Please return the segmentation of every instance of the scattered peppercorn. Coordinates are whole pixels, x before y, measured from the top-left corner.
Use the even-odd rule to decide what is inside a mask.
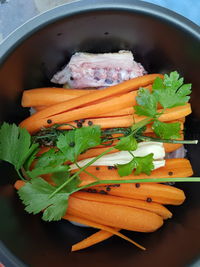
[[[70,142],[69,145],[70,147],[74,147],[75,146],[75,142]]]
[[[149,197],[145,200],[150,203],[151,201],[152,203],[152,198]]]
[[[100,167],[96,167],[96,170],[100,170]]]
[[[74,79],[71,75],[70,80],[74,80]]]
[[[77,123],[80,121],[76,120],[73,122]]]
[[[81,121],[77,122],[77,127],[80,128],[82,127],[82,123],[80,122]]]
[[[173,174],[173,172],[171,171],[167,173],[169,174],[167,175],[172,176]]]
[[[102,194],[107,194],[107,192],[103,190],[100,190],[99,193]]]
[[[107,167],[108,169],[109,170],[113,169],[113,166],[109,166]]]
[[[107,186],[106,189],[107,192],[111,191],[111,190],[110,186]]]
[[[88,121],[88,125],[91,126],[93,125],[93,122],[92,121]]]
[[[135,185],[136,188],[139,188],[140,186],[139,182],[138,184],[137,182]]]
[[[48,124],[51,124],[52,122],[51,118],[50,120],[49,118],[47,121]]]

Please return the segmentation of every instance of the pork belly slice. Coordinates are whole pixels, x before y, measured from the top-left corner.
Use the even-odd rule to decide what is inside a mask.
[[[70,87],[75,88],[100,87],[106,87],[117,84],[130,79],[144,75],[146,72],[142,65],[134,60],[133,55],[131,51],[126,51],[122,50],[117,53],[107,53],[99,54],[85,53],[79,52],[74,54],[71,58],[68,64],[60,71],[55,74],[51,80],[51,82],[59,84],[65,84],[67,83]]]

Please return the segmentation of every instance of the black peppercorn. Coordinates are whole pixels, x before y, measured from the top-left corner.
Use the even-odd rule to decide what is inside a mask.
[[[80,122],[81,121],[77,122],[77,127],[80,128],[82,127],[82,123]]]
[[[140,186],[139,182],[138,184],[137,182],[135,185],[136,188],[139,188]]]
[[[149,197],[145,200],[150,203],[151,201],[152,203],[152,198]]]
[[[70,147],[74,147],[75,146],[75,142],[70,142],[69,145]]]
[[[167,175],[172,176],[173,174],[173,172],[171,171],[167,173],[169,174]]]
[[[47,121],[48,124],[51,124],[52,122],[51,118],[50,120],[49,118]]]
[[[92,121],[88,121],[88,125],[91,126],[93,125],[93,122]]]

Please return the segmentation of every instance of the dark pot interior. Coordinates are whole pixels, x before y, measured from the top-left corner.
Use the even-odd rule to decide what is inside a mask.
[[[186,122],[186,137],[190,139],[199,139],[200,127],[200,82],[199,78],[200,60],[200,47],[198,27],[174,13],[152,5],[134,1],[111,1],[104,3],[94,4],[91,0],[60,7],[29,22],[7,39],[2,46],[3,50],[0,53],[2,62],[0,70],[0,120],[18,123],[28,115],[28,110],[20,108],[20,99],[22,91],[26,89],[51,85],[49,81],[53,73],[66,63],[72,54],[77,51],[94,52],[113,52],[122,49],[132,50],[137,61],[141,62],[150,73],[176,70],[183,74],[187,82],[192,82],[193,86],[192,102],[193,114],[189,116]],[[65,221],[50,223],[41,222],[40,216],[33,216],[26,213],[11,184],[18,178],[13,169],[7,164],[1,163],[0,168],[1,177],[0,182],[0,238],[5,246],[18,258],[28,265],[39,267],[48,266],[78,266],[98,267],[103,266],[123,266],[167,266],[185,266],[197,258],[200,253],[200,192],[200,183],[177,184],[177,186],[183,188],[187,197],[186,203],[179,207],[169,207],[175,215],[159,231],[149,234],[140,234],[127,232],[126,234],[147,247],[147,251],[143,252],[116,237],[110,239],[89,249],[75,253],[70,253],[70,246],[87,236],[94,231],[90,229],[76,227]],[[188,156],[192,163],[195,175],[200,176],[199,158],[200,154],[200,145],[187,146]]]

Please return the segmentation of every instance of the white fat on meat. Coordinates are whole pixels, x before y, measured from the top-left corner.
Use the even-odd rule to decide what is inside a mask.
[[[100,87],[106,87],[111,86],[136,77],[143,76],[146,72],[142,65],[136,62],[131,51],[122,50],[117,53],[107,53],[97,54],[77,52],[71,58],[68,64],[60,71],[55,74],[51,80],[51,82],[59,84],[65,84],[67,83],[70,87],[75,88]]]

